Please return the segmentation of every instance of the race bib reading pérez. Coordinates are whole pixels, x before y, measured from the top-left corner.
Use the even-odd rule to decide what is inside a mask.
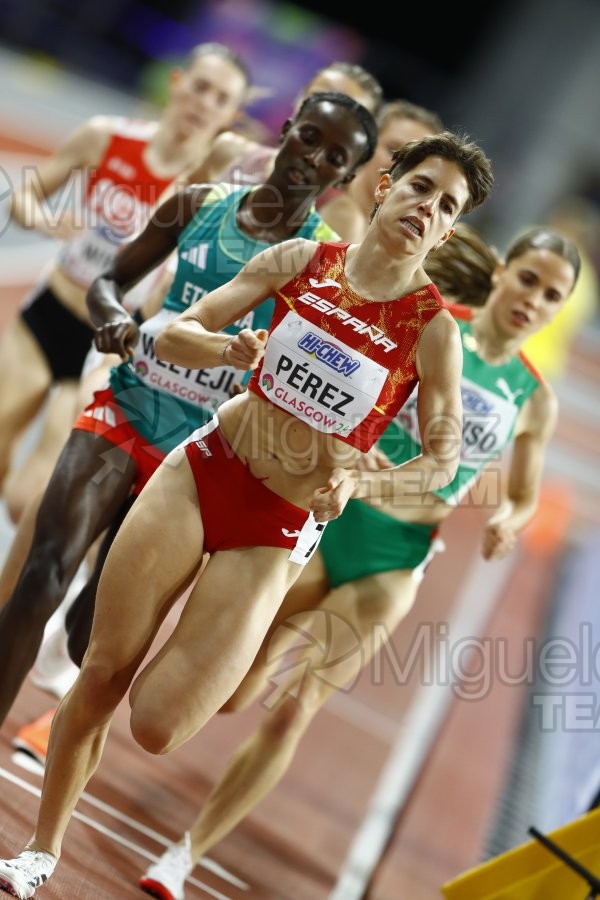
[[[269,337],[260,376],[261,389],[272,403],[307,423],[316,430],[346,437],[366,418],[375,405],[385,382],[388,370],[356,350],[350,349],[323,330],[289,311]]]

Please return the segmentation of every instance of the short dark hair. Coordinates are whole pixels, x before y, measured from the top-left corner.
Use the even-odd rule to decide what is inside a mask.
[[[308,95],[303,101],[292,121],[297,121],[308,110],[324,102],[329,102],[346,108],[352,112],[365,133],[367,140],[367,144],[360,159],[355,166],[359,166],[370,160],[374,154],[376,148],[378,136],[378,129],[375,119],[368,109],[347,95],[339,92],[317,92]]]
[[[469,196],[461,212],[468,213],[481,204],[488,197],[494,182],[491,163],[481,147],[465,136],[455,132],[443,131],[443,132],[412,141],[395,151],[392,156],[392,162],[387,172],[395,182],[402,176],[410,171],[430,156],[438,156],[456,163],[462,170],[467,181]]]

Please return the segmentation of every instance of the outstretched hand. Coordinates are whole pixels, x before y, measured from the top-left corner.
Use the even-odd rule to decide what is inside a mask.
[[[517,533],[513,527],[506,521],[495,522],[491,521],[485,526],[482,548],[482,555],[485,560],[502,559],[514,549],[517,539]]]
[[[326,487],[320,488],[314,492],[310,508],[317,523],[327,522],[340,516],[348,501],[354,495],[357,485],[356,477],[351,470],[337,468],[331,473]]]
[[[264,329],[258,329],[254,331],[250,329],[242,329],[236,336],[231,339],[226,348],[223,358],[225,363],[241,370],[252,370],[257,366],[263,356],[268,335],[268,331]]]
[[[122,316],[115,320],[96,327],[94,342],[98,351],[108,354],[113,353],[118,354],[123,361],[127,361],[132,354],[139,339],[139,327],[130,315],[124,312]]]

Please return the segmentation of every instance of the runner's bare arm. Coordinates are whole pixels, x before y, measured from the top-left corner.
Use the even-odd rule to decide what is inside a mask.
[[[224,178],[224,174],[247,154],[251,150],[258,146],[243,136],[227,130],[216,137],[209,152],[200,164],[187,172],[183,177],[188,184],[216,181]]]
[[[419,375],[418,414],[422,452],[408,462],[389,468],[344,469],[340,468],[333,471],[325,488],[315,492],[311,508],[319,522],[324,514],[332,518],[340,515],[348,499],[381,497],[392,503],[396,495],[421,495],[445,486],[454,478],[459,463],[462,425],[462,405],[460,387],[462,368],[462,349],[458,327],[448,312],[442,309],[424,329],[417,351],[417,367]]]
[[[420,454],[408,462],[379,473],[363,473],[363,488],[366,480],[372,496],[387,496],[391,499],[398,494],[418,495],[442,488],[451,482],[459,465],[462,427],[462,405],[460,385],[462,370],[462,347],[458,327],[448,312],[442,309],[424,329],[418,345],[416,359],[419,382],[417,410],[422,450]]]
[[[292,239],[272,246],[253,257],[230,281],[206,295],[170,323],[158,337],[155,346],[159,359],[182,366],[196,368],[210,367],[222,364],[226,355],[226,362],[246,371],[254,368],[262,355],[265,335],[258,335],[249,329],[244,329],[234,338],[220,333],[224,327],[234,322],[269,297],[274,297],[278,290],[308,263],[315,251],[316,242],[303,239]]]
[[[546,448],[555,429],[558,415],[558,403],[553,388],[544,381],[528,399],[521,410],[516,426],[507,485],[507,496],[500,508],[489,520],[484,531],[482,554],[486,559],[501,558],[511,551],[516,543],[518,535],[531,521],[537,509]]]
[[[167,258],[177,245],[178,237],[202,203],[207,193],[207,188],[188,187],[178,192],[157,208],[144,229],[135,239],[127,243],[116,256],[110,268],[92,282],[86,296],[89,313],[96,328],[95,343],[98,350],[105,353],[117,353],[126,361],[138,338],[138,327],[123,305],[123,295],[149,272]]]
[[[13,195],[11,206],[11,218],[24,228],[37,230],[51,237],[59,238],[72,234],[73,226],[69,215],[50,215],[45,206],[45,201],[64,185],[75,171],[84,172],[100,162],[109,138],[110,117],[97,116],[88,120],[73,132],[61,146],[47,159],[35,167],[24,167],[21,183]]]

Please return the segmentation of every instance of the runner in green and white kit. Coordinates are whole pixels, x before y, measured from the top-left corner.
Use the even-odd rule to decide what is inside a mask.
[[[541,378],[520,352],[498,365],[492,365],[479,355],[479,347],[473,332],[473,324],[479,315],[468,307],[450,304],[450,309],[459,326],[463,348],[463,372],[462,381],[463,423],[461,457],[457,474],[449,485],[432,492],[445,506],[433,500],[431,518],[423,522],[392,516],[383,505],[377,507],[355,500],[350,500],[343,515],[324,533],[320,547],[330,586],[334,587],[367,575],[400,568],[415,569],[428,557],[438,525],[465,496],[485,467],[499,456],[512,439],[520,411],[541,383]],[[417,388],[378,442],[378,449],[394,466],[419,456],[421,452],[417,414]]]

